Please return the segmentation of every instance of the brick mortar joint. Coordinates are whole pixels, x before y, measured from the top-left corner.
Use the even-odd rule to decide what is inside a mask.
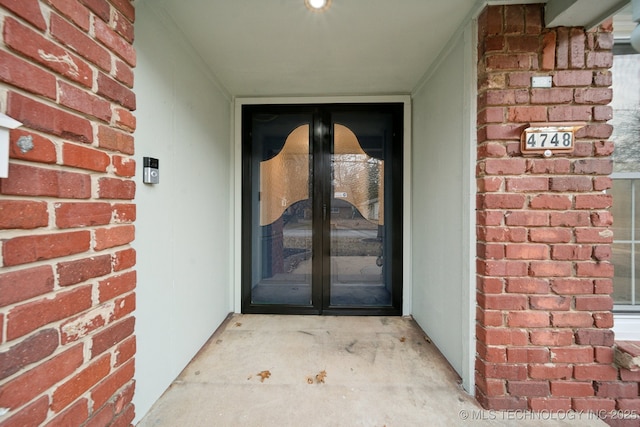
[[[119,107],[124,108],[131,112],[133,111],[98,93],[98,77],[103,70],[90,59],[85,57],[74,49],[66,45],[64,41],[58,40],[51,32],[50,24],[45,30],[41,30],[35,27],[30,23],[19,16],[8,12],[7,14],[0,16],[0,19],[11,17],[21,24],[40,35],[48,42],[53,44],[57,47],[66,52],[71,54],[88,66],[91,71],[91,87],[86,87],[54,70],[49,69],[39,62],[21,52],[10,50],[5,46],[1,47],[0,49],[8,53],[24,60],[42,70],[56,76],[58,81],[63,81],[74,86],[104,99],[112,105],[112,108]],[[69,24],[75,29],[88,37],[108,52],[111,58],[111,69],[105,72],[107,76],[129,90],[132,90],[117,78],[117,61],[120,57],[117,52],[113,50],[96,37],[94,27],[94,20],[99,18],[91,11],[90,27],[88,33],[80,28],[72,21],[54,9],[47,7],[49,13],[45,18],[50,23],[50,16],[55,14]],[[106,25],[121,39],[133,48],[133,44],[129,42],[107,24]],[[61,107],[65,107],[62,104],[56,104]],[[127,67],[133,67],[126,63]]]

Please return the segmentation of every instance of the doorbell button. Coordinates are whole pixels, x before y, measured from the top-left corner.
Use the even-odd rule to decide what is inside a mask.
[[[147,157],[143,157],[143,183],[148,184],[159,184],[159,161],[157,158]]]

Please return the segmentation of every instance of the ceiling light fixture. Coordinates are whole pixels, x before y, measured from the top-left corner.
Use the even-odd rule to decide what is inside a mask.
[[[304,0],[306,6],[311,10],[317,12],[323,12],[327,10],[331,5],[331,0]]]

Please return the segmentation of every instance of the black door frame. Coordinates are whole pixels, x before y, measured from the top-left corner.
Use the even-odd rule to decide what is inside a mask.
[[[403,293],[403,198],[404,102],[382,102],[378,103],[301,104],[248,104],[242,106],[242,164],[241,269],[241,308],[243,313],[287,314],[362,315],[402,315]],[[390,171],[385,170],[385,187],[391,190],[394,202],[388,211],[393,231],[387,243],[391,254],[390,265],[393,265],[391,276],[392,302],[390,306],[330,306],[330,225],[326,215],[331,199],[331,185],[329,177],[330,149],[333,139],[331,123],[331,113],[344,112],[380,112],[391,113],[393,117],[393,128],[392,143],[389,148]],[[252,154],[251,116],[258,113],[280,114],[289,113],[305,113],[313,115],[310,133],[314,171],[312,175],[313,202],[312,251],[320,256],[313,256],[312,293],[312,305],[258,304],[251,303],[252,220],[251,216]],[[385,207],[385,221],[388,212]]]

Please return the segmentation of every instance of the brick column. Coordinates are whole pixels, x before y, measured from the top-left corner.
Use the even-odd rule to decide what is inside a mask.
[[[576,28],[544,29],[542,22],[543,5],[488,6],[479,18],[477,200],[477,322],[476,391],[479,402],[488,409],[574,410],[615,408],[614,398],[596,396],[597,382],[617,379],[617,371],[613,364],[612,267],[610,262],[612,237],[611,197],[602,192],[610,187],[612,142],[607,141],[613,128],[605,122],[612,116],[611,99],[612,32],[609,24],[592,31]],[[530,122],[556,122],[583,121],[588,125],[578,132],[575,153],[550,157],[523,156],[520,150],[520,135]],[[553,88],[531,89],[531,76],[553,76]]]
[[[136,55],[132,45],[134,9],[129,0],[0,0],[1,41],[0,46],[0,111],[25,124],[10,133],[10,154],[9,177],[0,181],[0,409],[0,426],[79,425],[90,419],[92,425],[129,425],[135,416],[132,404],[135,344],[133,311],[135,307],[135,250],[129,245],[134,239],[135,195],[135,172],[133,132],[135,128],[133,78]]]

